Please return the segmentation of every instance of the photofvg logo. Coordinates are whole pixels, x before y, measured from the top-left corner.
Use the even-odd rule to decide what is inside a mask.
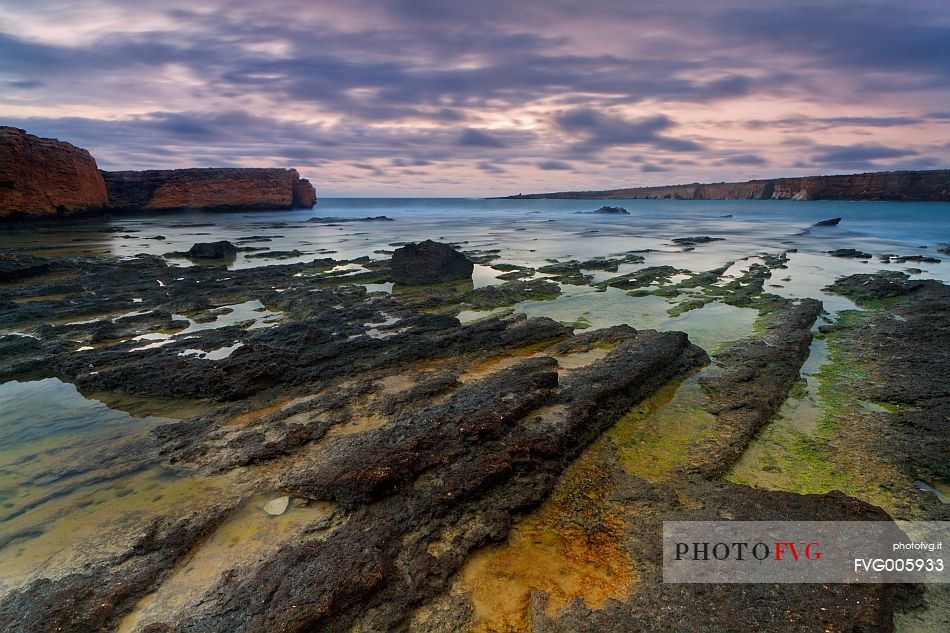
[[[801,557],[807,560],[820,560],[821,554],[818,541],[807,542],[777,541],[772,543],[758,542],[754,543],[744,542],[721,542],[711,543],[707,541],[700,542],[696,541],[690,543],[677,541],[675,559],[679,561],[691,558],[695,561],[726,560],[733,557],[738,561],[745,560],[750,557],[762,561],[773,557],[777,561],[782,561],[784,557],[789,556],[796,562]]]
[[[950,539],[950,522],[846,522],[678,521],[663,523],[664,583],[764,583],[947,582],[950,578],[943,556],[943,543]]]

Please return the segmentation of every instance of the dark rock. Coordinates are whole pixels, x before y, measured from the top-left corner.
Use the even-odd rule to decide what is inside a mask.
[[[8,281],[19,280],[42,274],[49,271],[52,267],[50,260],[22,254],[10,253],[0,253],[0,281]]]
[[[475,266],[464,254],[460,253],[447,244],[427,240],[417,244],[408,244],[397,249],[393,254],[390,265],[393,281],[398,284],[413,285],[433,284],[470,278]]]
[[[671,241],[675,244],[683,246],[694,246],[699,244],[703,244],[715,241],[722,241],[725,239],[707,236],[695,236],[693,237],[675,238]]]
[[[941,259],[933,257],[918,255],[904,256],[900,256],[893,254],[883,254],[880,258],[883,263],[904,263],[908,262],[929,263],[941,263]]]
[[[370,216],[362,218],[350,218],[328,217],[310,217],[307,221],[312,223],[333,224],[355,222],[379,222],[377,221],[389,222],[393,221],[393,219],[383,215],[379,216]]]
[[[837,217],[831,219],[820,221],[812,225],[816,227],[831,226],[836,226],[841,222],[842,218]]]
[[[222,241],[207,243],[195,243],[189,250],[185,252],[186,256],[195,259],[226,259],[236,257],[237,251],[237,247],[229,241],[223,240]]]
[[[871,253],[866,253],[858,250],[849,248],[850,249],[839,249],[828,251],[828,254],[833,257],[848,258],[855,258],[868,259],[872,257]]]
[[[622,207],[618,207],[608,206],[605,205],[594,211],[595,214],[623,215],[629,215],[629,213],[626,209]]]

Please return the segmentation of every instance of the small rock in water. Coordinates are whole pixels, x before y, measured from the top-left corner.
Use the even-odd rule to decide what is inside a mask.
[[[283,496],[269,500],[263,507],[264,511],[271,516],[278,516],[283,514],[288,508],[290,501],[290,496]]]
[[[858,250],[848,248],[850,249],[837,249],[827,253],[833,257],[850,258],[860,258],[867,259],[873,256],[869,253],[863,252]]]
[[[594,211],[594,213],[599,214],[627,215],[629,215],[629,213],[625,208],[621,207],[614,207],[605,205]]]
[[[835,226],[839,224],[842,218],[837,217],[831,219],[820,221],[812,225],[816,227],[823,226]]]

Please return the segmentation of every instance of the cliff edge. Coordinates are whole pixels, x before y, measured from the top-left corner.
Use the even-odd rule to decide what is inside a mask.
[[[104,181],[91,154],[86,150],[56,139],[40,138],[16,127],[0,126],[0,218],[64,216],[100,210],[107,206],[107,194]]]
[[[0,220],[41,219],[58,219],[99,212],[203,210],[212,211],[242,210],[247,211],[312,208],[316,201],[316,189],[294,169],[264,168],[208,168],[132,171],[100,171],[93,156],[86,150],[58,140],[38,137],[18,128],[0,126]]]
[[[194,168],[190,169],[102,172],[108,194],[109,208],[121,211],[169,211],[189,209],[217,211],[236,210],[279,210],[297,208],[312,208],[316,200],[316,190],[308,180],[300,178],[297,170],[270,168]]]
[[[950,201],[950,170],[876,172],[857,174],[767,179],[727,183],[699,183],[593,191],[572,191],[509,196],[510,199],[672,199],[697,200],[785,199],[798,200],[878,200],[901,201]]]

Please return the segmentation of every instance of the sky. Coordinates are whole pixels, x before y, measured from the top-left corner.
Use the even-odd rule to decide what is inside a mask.
[[[150,3],[107,0],[0,0],[0,122],[89,149],[103,169],[245,166],[296,167],[325,196],[473,196],[901,169],[929,169],[950,167],[950,3],[945,0],[834,1],[770,0],[540,0],[351,0],[338,2],[273,0],[164,0]]]

